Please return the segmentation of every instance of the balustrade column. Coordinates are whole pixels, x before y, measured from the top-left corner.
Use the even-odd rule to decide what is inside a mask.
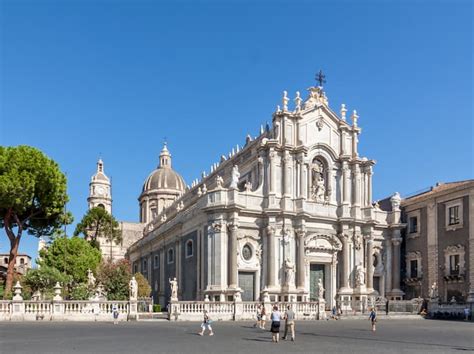
[[[297,255],[298,253],[297,262],[297,284],[296,284],[298,289],[304,289],[305,285],[305,264],[304,260],[305,256],[304,243],[306,232],[304,228],[300,228],[302,229],[297,230],[298,244],[298,250]]]
[[[228,247],[229,252],[228,257],[228,280],[229,288],[237,288],[237,236],[238,224],[232,223],[227,226],[229,226],[229,249]]]
[[[274,235],[275,231],[273,227],[269,226],[266,228],[267,240],[267,288],[271,288],[275,286],[275,274],[274,257],[275,259]]]

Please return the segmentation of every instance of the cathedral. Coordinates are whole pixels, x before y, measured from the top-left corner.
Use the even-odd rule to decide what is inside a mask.
[[[150,282],[155,302],[166,306],[170,298],[170,279],[177,278],[178,300],[251,301],[312,301],[318,299],[318,282],[324,285],[324,298],[328,309],[337,304],[344,310],[353,309],[378,297],[401,299],[404,294],[400,288],[401,231],[404,227],[400,220],[400,195],[396,193],[380,205],[372,201],[372,178],[375,161],[358,153],[358,144],[361,131],[356,110],[348,117],[345,105],[340,106],[339,114],[332,110],[322,86],[309,87],[307,97],[303,99],[297,91],[291,107],[287,92],[283,92],[282,103],[273,114],[272,124],[255,137],[247,136],[243,147],[238,146],[189,185],[172,167],[172,155],[165,144],[160,154],[158,166],[145,181],[139,197],[140,223],[121,223],[125,242],[119,246],[103,245],[104,254],[113,247],[111,258],[116,259],[124,256],[130,260],[133,272],[141,272]],[[102,204],[108,211],[111,207],[110,182],[103,172],[103,163],[99,161],[97,173],[91,180],[89,206]]]

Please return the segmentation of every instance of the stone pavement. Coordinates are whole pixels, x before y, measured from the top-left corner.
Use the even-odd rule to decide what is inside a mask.
[[[0,354],[30,353],[47,354],[65,353],[254,353],[382,353],[447,353],[474,352],[474,323],[425,320],[388,319],[379,321],[377,332],[371,333],[369,320],[353,320],[340,321],[297,322],[297,339],[294,343],[289,341],[272,344],[270,332],[253,328],[251,322],[221,322],[213,323],[215,336],[198,337],[199,323],[191,322],[126,322],[115,326],[111,323],[49,322],[22,322],[14,323],[0,322]]]

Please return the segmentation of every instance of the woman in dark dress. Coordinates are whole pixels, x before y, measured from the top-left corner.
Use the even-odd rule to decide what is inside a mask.
[[[278,310],[278,306],[275,305],[272,312],[271,317],[271,322],[272,320],[271,326],[272,338],[272,342],[278,343],[279,341],[280,324],[281,318],[281,314]]]

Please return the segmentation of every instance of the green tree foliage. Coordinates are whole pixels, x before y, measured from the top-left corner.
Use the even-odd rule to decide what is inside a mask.
[[[100,263],[101,259],[101,252],[84,239],[79,237],[65,238],[67,237],[57,237],[48,248],[41,251],[38,263],[41,267],[45,266],[53,268],[64,274],[68,275],[69,279],[68,285],[72,288],[82,283],[87,283],[87,273],[88,269],[95,271]]]
[[[66,177],[60,170],[56,162],[50,159],[37,149],[28,146],[8,147],[0,147],[0,228],[5,228],[10,244],[10,251],[4,297],[8,295],[11,291],[13,280],[15,262],[21,238],[24,232],[37,237],[50,235],[61,226],[72,221],[72,216],[64,211],[64,206],[68,199],[66,188]]]
[[[39,291],[43,293],[48,293],[52,294],[54,286],[58,281],[62,286],[70,281],[70,276],[62,273],[57,269],[53,267],[47,266],[41,266],[40,268],[34,269],[30,269],[27,273],[23,278],[22,283],[30,288],[32,292]]]
[[[131,277],[130,266],[129,262],[126,260],[122,260],[115,262],[108,261],[101,263],[97,273],[97,279],[104,287],[108,300],[127,300],[129,296],[129,292],[128,288]]]
[[[86,283],[82,283],[77,285],[73,287],[69,295],[71,300],[87,300],[93,295],[93,291],[91,291]]]
[[[140,273],[135,273],[134,275],[138,285],[138,297],[149,297],[151,293],[152,290],[149,284],[147,279]]]
[[[103,237],[109,241],[110,245],[110,259],[112,259],[112,242],[114,242],[118,245],[122,240],[122,234],[117,220],[102,207],[96,207],[89,209],[82,219],[77,225],[74,234],[76,236],[82,235],[86,238],[90,240],[92,244],[98,248],[98,237]]]

